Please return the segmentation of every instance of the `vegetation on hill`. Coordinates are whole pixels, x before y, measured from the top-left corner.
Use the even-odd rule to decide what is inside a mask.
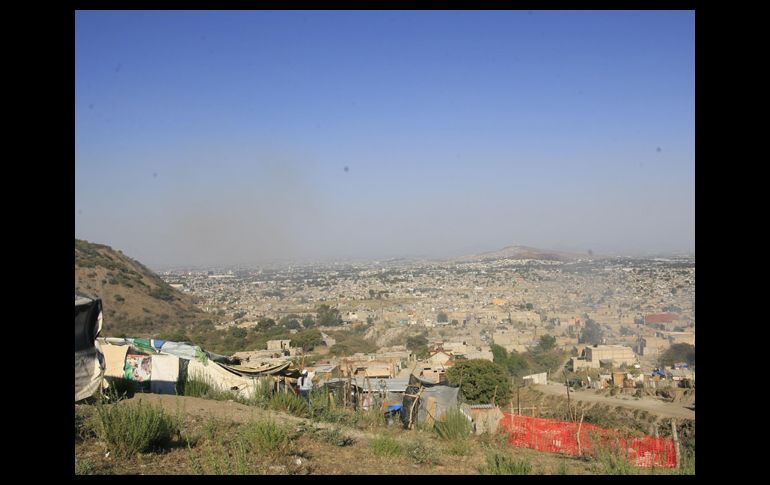
[[[555,372],[559,370],[561,365],[567,357],[567,353],[555,347],[555,338],[548,335],[544,335],[536,348],[528,352],[520,353],[513,351],[509,353],[501,346],[494,344],[490,345],[493,356],[493,362],[497,363],[507,370],[510,375],[519,378],[531,374],[545,372]]]
[[[101,298],[104,306],[104,321],[102,334],[108,336],[155,337],[161,335],[183,337],[190,336],[195,326],[206,320],[210,323],[212,317],[196,307],[194,297],[175,290],[145,266],[108,246],[75,239],[75,292]]]
[[[482,359],[458,360],[447,372],[447,380],[452,385],[459,385],[465,401],[471,404],[505,403],[510,399],[511,393],[509,376],[505,368],[498,364]]]
[[[660,357],[659,362],[661,366],[670,366],[676,363],[680,363],[685,362],[689,365],[695,365],[695,347],[686,343],[679,343],[671,345]]]

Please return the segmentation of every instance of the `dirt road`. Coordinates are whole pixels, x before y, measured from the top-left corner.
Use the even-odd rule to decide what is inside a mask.
[[[644,397],[637,399],[630,396],[608,396],[596,394],[594,390],[580,390],[582,391],[570,392],[570,399],[587,402],[607,404],[613,406],[621,406],[633,409],[640,409],[659,416],[667,418],[674,418],[695,419],[695,412],[685,407],[685,404],[665,402],[659,399],[648,397]],[[566,397],[566,388],[564,384],[549,384],[545,385],[536,385],[532,388],[546,394]]]

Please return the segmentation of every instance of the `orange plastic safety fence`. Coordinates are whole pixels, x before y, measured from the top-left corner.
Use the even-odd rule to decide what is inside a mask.
[[[626,453],[631,464],[642,467],[676,467],[676,457],[673,440],[669,438],[657,438],[650,436],[628,439],[619,437],[616,432],[586,423],[579,424],[574,422],[536,418],[505,413],[499,424],[509,435],[508,441],[514,446],[533,449],[541,451],[577,455],[591,452],[595,446],[594,439],[614,444]],[[578,428],[580,428],[580,444],[577,438]]]

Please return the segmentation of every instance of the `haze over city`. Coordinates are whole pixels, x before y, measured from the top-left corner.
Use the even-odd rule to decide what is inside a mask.
[[[75,237],[110,245],[151,266],[259,263],[275,260],[462,256],[517,244],[564,251],[631,254],[694,250],[694,12],[557,12],[553,11],[473,12],[162,12],[78,11],[76,15],[76,101]]]

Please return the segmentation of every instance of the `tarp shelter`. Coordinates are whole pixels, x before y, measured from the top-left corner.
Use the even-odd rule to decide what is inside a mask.
[[[101,300],[75,295],[75,402],[85,399],[93,395],[100,387],[105,369],[105,360],[99,344],[96,340],[101,330],[103,318]]]
[[[238,360],[206,351],[197,346],[181,342],[175,342],[156,339],[128,338],[100,338],[107,362],[105,375],[110,378],[121,378],[136,382],[138,390],[162,394],[175,394],[182,391],[181,384],[190,379],[200,380],[221,391],[234,391],[238,396],[247,398],[252,396],[256,389],[260,377],[277,375],[294,378],[299,377],[299,371],[290,367],[290,362],[282,361],[265,362],[261,365],[238,365]]]
[[[459,386],[453,386],[429,382],[417,377],[412,374],[403,399],[403,405],[401,409],[401,420],[405,427],[421,422],[430,423],[441,418],[448,409],[459,408]]]

